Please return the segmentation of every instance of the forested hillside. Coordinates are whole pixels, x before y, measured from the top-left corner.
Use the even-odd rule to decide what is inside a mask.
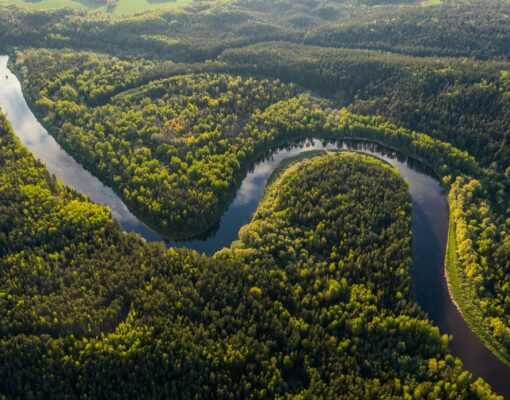
[[[164,11],[147,13],[131,18],[114,19],[102,14],[94,14],[68,9],[49,11],[24,11],[12,6],[0,4],[0,48],[11,46],[38,46],[96,50],[128,55],[172,60],[178,62],[198,62],[216,57],[225,49],[274,40],[281,40],[332,47],[369,48],[423,56],[466,56],[483,59],[509,59],[510,31],[508,20],[510,5],[507,0],[472,1],[456,0],[438,1],[436,6],[423,7],[419,4],[395,5],[398,1],[377,1],[376,7],[366,7],[375,2],[365,1],[356,6],[346,1],[239,0],[225,3],[204,2],[187,7],[182,11]]]
[[[452,296],[470,327],[496,355],[510,365],[510,6],[509,0],[468,1],[460,0],[404,1],[239,0],[222,2],[195,2],[178,10],[152,11],[122,18],[70,9],[43,11],[0,4],[0,51],[10,56],[9,66],[19,79],[31,110],[67,152],[117,193],[136,216],[162,234],[181,240],[204,232],[216,224],[255,162],[279,145],[303,138],[375,140],[419,160],[433,170],[447,195],[450,214],[446,268]],[[405,183],[391,168],[369,157],[330,153],[294,163],[271,182],[251,223],[240,230],[238,242],[211,257],[145,242],[141,237],[123,232],[105,207],[98,206],[59,183],[18,143],[3,115],[0,119],[0,395],[15,398],[455,398],[491,398],[490,389],[481,381],[474,382],[448,349],[448,342],[417,306],[409,274],[411,259],[410,205]]]
[[[226,50],[220,58],[233,66],[234,70],[262,74],[289,82],[295,82],[347,105],[352,111],[368,115],[383,115],[393,121],[411,128],[452,143],[476,156],[479,161],[495,169],[505,171],[510,165],[510,63],[498,61],[482,62],[466,59],[398,56],[392,53],[351,49],[331,49],[314,46],[290,45],[282,41]]]
[[[508,287],[506,275],[492,272],[489,265],[500,265],[496,257],[505,258],[507,253],[505,241],[508,221],[505,215],[508,204],[508,169],[502,157],[503,169],[481,145],[468,145],[460,136],[435,133],[483,156],[477,159],[449,144],[390,124],[380,117],[362,116],[336,107],[334,100],[316,96],[291,83],[284,84],[277,80],[256,78],[222,72],[204,72],[210,69],[217,71],[220,64],[200,66],[193,74],[181,75],[182,71],[141,60],[128,62],[92,53],[64,52],[44,49],[16,52],[16,67],[21,74],[28,97],[47,127],[77,159],[117,190],[133,211],[151,226],[174,237],[184,237],[205,231],[217,221],[234,194],[242,178],[258,156],[277,144],[295,138],[310,136],[329,138],[356,137],[379,140],[398,147],[427,161],[441,178],[447,189],[454,185],[460,196],[474,187],[480,187],[467,203],[450,201],[451,210],[460,208],[458,213],[452,213],[453,224],[465,227],[458,234],[464,243],[459,248],[459,294],[471,293],[476,302],[469,315],[474,328],[485,327],[493,338],[490,343],[504,358],[509,356],[506,305]],[[472,143],[487,142],[505,153],[506,139],[484,135],[475,128],[479,136],[466,136]],[[359,94],[351,94],[351,109],[361,108],[375,102],[359,100]],[[404,58],[401,64],[409,64],[426,75],[427,64],[412,64],[413,58]],[[359,93],[385,78],[373,76],[374,84],[359,84]],[[236,62],[223,70],[239,70],[240,63]],[[502,108],[508,108],[503,101],[505,94],[498,91]],[[397,109],[395,115],[409,117],[409,113]],[[497,113],[503,128],[507,122],[501,113]],[[498,84],[505,85],[504,78],[498,75]],[[417,81],[414,72],[410,82]],[[434,111],[444,113],[444,107]],[[477,121],[483,120],[479,112]]]
[[[96,206],[60,185],[17,143],[3,118],[1,131],[2,245],[0,254],[2,291],[2,337],[0,341],[0,391],[7,396],[35,398],[162,398],[172,396],[183,398],[260,398],[291,395],[347,398],[360,392],[367,396],[414,396],[490,398],[489,388],[480,381],[472,384],[458,361],[448,354],[446,337],[441,337],[417,308],[408,272],[410,261],[410,208],[406,185],[394,170],[371,158],[346,154],[321,156],[295,165],[272,184],[251,225],[244,228],[235,246],[210,259],[188,251],[165,250],[162,246],[146,244],[135,236],[123,234],[104,208]]]

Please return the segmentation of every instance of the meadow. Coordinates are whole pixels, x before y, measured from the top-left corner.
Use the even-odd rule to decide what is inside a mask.
[[[51,10],[63,8],[71,8],[81,10],[104,12],[116,17],[120,17],[124,15],[128,15],[155,10],[177,10],[198,3],[191,0],[118,0],[117,2],[108,0],[107,1],[95,0],[41,0],[37,1],[17,0],[1,0],[0,4],[10,4],[34,10]],[[106,5],[109,3],[113,4],[110,6]]]

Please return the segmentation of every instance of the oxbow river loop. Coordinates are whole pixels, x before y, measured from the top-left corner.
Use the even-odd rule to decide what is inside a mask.
[[[228,247],[238,236],[239,229],[250,221],[264,192],[267,181],[272,171],[281,161],[309,150],[343,149],[369,154],[387,162],[397,169],[408,182],[413,206],[412,224],[413,234],[413,266],[411,272],[417,298],[420,305],[442,332],[452,335],[451,350],[475,376],[484,378],[496,392],[510,400],[510,368],[495,356],[470,329],[450,297],[444,271],[444,260],[446,248],[449,215],[446,198],[439,183],[428,168],[418,161],[405,156],[397,151],[376,143],[357,141],[328,142],[312,138],[308,140],[291,143],[286,146],[275,149],[259,160],[244,179],[233,201],[216,226],[201,237],[179,241],[167,240],[135,217],[112,189],[105,185],[67,154],[37,120],[25,101],[20,83],[7,67],[8,56],[0,56],[0,107],[7,116],[21,142],[61,181],[88,196],[92,201],[110,207],[113,216],[125,230],[137,232],[149,241],[165,241],[168,246],[188,247],[207,254],[212,254],[224,247]]]

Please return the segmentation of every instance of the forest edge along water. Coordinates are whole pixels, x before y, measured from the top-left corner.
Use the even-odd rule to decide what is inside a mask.
[[[239,229],[250,221],[263,195],[268,179],[275,167],[285,160],[307,151],[340,149],[369,154],[387,162],[399,171],[409,184],[409,191],[412,199],[413,263],[411,272],[418,303],[442,332],[453,336],[450,345],[453,354],[461,359],[465,367],[476,377],[481,377],[489,383],[496,392],[510,399],[510,367],[496,357],[471,330],[452,300],[448,289],[444,265],[448,233],[449,214],[447,202],[441,186],[430,169],[419,161],[406,156],[396,150],[379,143],[354,140],[348,141],[326,141],[313,138],[299,141],[274,149],[256,163],[244,179],[232,202],[215,227],[201,237],[185,240],[167,240],[161,235],[148,227],[134,216],[115,192],[90,173],[60,147],[36,119],[25,101],[20,83],[7,67],[8,56],[0,56],[0,107],[7,116],[21,142],[35,154],[58,179],[89,197],[93,202],[110,207],[113,217],[120,223],[124,230],[137,232],[148,241],[165,241],[167,246],[188,247],[207,254],[211,254],[231,244],[238,236]]]

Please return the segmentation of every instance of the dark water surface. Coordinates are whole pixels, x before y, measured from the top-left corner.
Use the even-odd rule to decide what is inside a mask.
[[[149,241],[165,241],[168,246],[187,247],[208,254],[229,246],[238,236],[239,229],[250,221],[262,196],[270,173],[281,161],[305,151],[327,149],[338,149],[351,150],[372,155],[387,162],[397,169],[408,182],[413,206],[412,224],[414,257],[411,271],[417,298],[420,305],[442,332],[453,336],[450,346],[452,351],[476,377],[483,377],[495,391],[510,399],[510,368],[489,351],[471,330],[452,302],[448,292],[444,271],[444,260],[447,240],[448,220],[448,209],[446,199],[439,183],[428,168],[422,164],[380,144],[358,141],[327,142],[315,139],[293,143],[275,150],[257,162],[243,181],[233,201],[217,225],[206,234],[194,239],[179,241],[166,240],[159,234],[138,220],[128,209],[112,189],[106,186],[68,155],[37,121],[24,100],[19,81],[7,68],[7,57],[0,56],[0,106],[7,116],[21,142],[33,152],[35,156],[45,163],[50,172],[66,184],[85,194],[93,201],[110,207],[113,216],[125,230],[137,232]]]

